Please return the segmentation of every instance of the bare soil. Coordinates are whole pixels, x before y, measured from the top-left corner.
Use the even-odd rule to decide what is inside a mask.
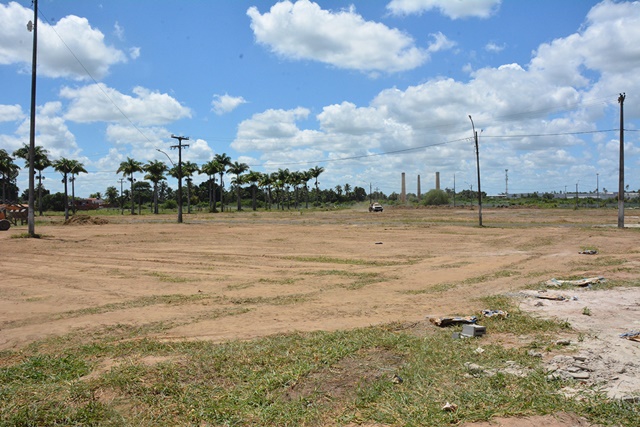
[[[606,291],[576,290],[578,300],[557,302],[524,295],[523,289],[552,279],[602,276],[610,280],[637,281],[640,264],[640,233],[636,211],[628,210],[624,229],[616,229],[617,211],[604,209],[578,210],[484,209],[482,228],[478,226],[478,212],[467,208],[445,209],[387,209],[382,213],[369,213],[366,206],[357,209],[329,211],[240,212],[217,214],[185,214],[185,224],[176,224],[174,216],[112,216],[63,222],[60,217],[40,217],[35,232],[43,234],[41,239],[10,238],[27,230],[23,225],[0,233],[0,349],[18,349],[33,341],[81,330],[89,332],[120,324],[142,326],[163,323],[163,333],[149,332],[152,337],[164,340],[211,340],[248,339],[284,332],[346,329],[392,322],[424,322],[427,317],[477,314],[483,307],[480,297],[496,294],[520,295],[523,308],[541,315],[566,319],[583,334],[571,344],[591,358],[617,359],[606,366],[622,371],[605,381],[614,389],[612,396],[638,393],[638,343],[620,338],[620,333],[639,328],[639,287]],[[530,419],[530,424],[560,427],[590,425],[568,413]],[[499,420],[479,425],[514,426],[530,425],[519,420]],[[582,255],[581,249],[597,248],[598,255]]]

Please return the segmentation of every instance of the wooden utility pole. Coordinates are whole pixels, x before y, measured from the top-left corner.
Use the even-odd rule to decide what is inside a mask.
[[[619,138],[620,138],[619,180],[618,201],[618,228],[624,228],[624,111],[623,107],[626,96],[625,93],[621,93],[618,99],[620,106],[620,128],[619,130],[620,134]]]
[[[121,187],[120,198],[121,215],[125,214],[124,213],[124,206],[123,201],[124,203],[123,187],[123,183],[125,180],[126,179],[122,178],[117,182],[119,182]]]
[[[177,194],[178,202],[178,218],[177,223],[183,223],[182,214],[182,166],[181,155],[182,149],[190,146],[187,144],[182,144],[182,140],[189,140],[189,137],[180,136],[176,136],[172,134],[171,137],[178,140],[178,144],[170,147],[172,149],[178,149],[179,156],[178,163],[178,196]]]
[[[478,135],[477,131],[475,129],[474,123],[472,119],[471,115],[468,116],[471,121],[474,135],[476,156],[477,170],[478,195],[479,213],[479,226],[481,227],[483,226],[482,221],[482,198],[480,178],[479,150]]]
[[[38,0],[33,0],[34,10],[34,19],[32,24],[27,26],[30,31],[33,30],[32,65],[31,98],[30,126],[29,161],[29,178],[28,201],[28,215],[27,219],[28,225],[28,235],[35,238],[35,194],[34,190],[35,186],[35,130],[36,108],[36,80],[37,58],[37,31],[38,9]]]

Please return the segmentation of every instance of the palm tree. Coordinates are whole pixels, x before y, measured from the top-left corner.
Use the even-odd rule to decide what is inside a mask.
[[[228,172],[232,174],[236,175],[235,180],[236,185],[237,203],[237,209],[238,211],[242,210],[241,203],[241,185],[243,182],[240,175],[250,169],[247,164],[236,161],[230,164],[228,168]]]
[[[215,160],[210,160],[210,161],[202,165],[200,169],[200,173],[208,175],[208,182],[209,212],[217,212],[216,208],[216,204],[213,196],[214,186],[216,178],[216,175],[220,173],[222,166]]]
[[[76,161],[62,157],[62,158],[53,162],[53,166],[55,170],[61,173],[63,177],[62,181],[64,185],[64,203],[65,221],[69,219],[69,213],[68,206],[69,208],[68,197],[68,176],[72,171],[75,166]]]
[[[253,171],[249,171],[246,177],[246,182],[251,183],[252,205],[252,210],[255,211],[257,210],[256,192],[257,188],[257,183],[261,180],[262,176],[261,172]]]
[[[278,186],[281,191],[280,198],[280,205],[283,211],[284,209],[284,201],[285,195],[288,202],[289,202],[288,186],[290,183],[290,176],[291,174],[288,168],[286,169],[279,169],[277,173],[277,180]],[[288,208],[290,208],[290,203],[288,203]]]
[[[3,203],[7,202],[6,194],[6,190],[7,184],[16,179],[19,173],[19,167],[14,163],[13,159],[6,150],[0,148],[0,173],[2,177],[2,197]]]
[[[315,179],[316,196],[315,197],[315,205],[318,205],[319,190],[318,185],[318,179],[319,175],[323,173],[325,169],[324,168],[319,166],[315,166],[315,167],[310,169],[311,176]]]
[[[48,157],[49,152],[41,146],[34,146],[34,169],[38,171],[38,201],[39,215],[43,216],[41,191],[42,189],[42,171],[48,167],[52,166],[52,162]],[[25,160],[25,167],[29,167],[29,153],[30,149],[29,145],[25,144],[19,149],[12,154]]]
[[[76,211],[75,198],[75,175],[79,173],[87,173],[86,168],[85,170],[84,165],[76,160],[71,160],[72,167],[70,172],[71,176],[70,180],[72,185],[72,202],[73,214],[75,215]]]
[[[301,174],[302,185],[304,186],[305,192],[305,208],[308,209],[309,207],[309,192],[308,183],[312,178],[312,176],[311,171],[302,171]]]
[[[290,175],[289,183],[293,186],[294,192],[294,197],[295,209],[298,209],[299,205],[299,188],[298,188],[302,183],[302,176],[301,172],[297,171],[293,171]]]
[[[194,173],[199,172],[199,168],[197,164],[187,161],[182,163],[182,175],[187,182],[187,213],[191,214],[191,197],[192,177]]]
[[[219,177],[220,175],[220,193],[221,209],[221,213],[224,209],[224,201],[223,196],[224,186],[223,177],[228,167],[231,163],[231,158],[224,153],[214,155],[214,159],[220,166]]]
[[[147,173],[143,178],[152,182],[153,186],[154,214],[158,214],[158,183],[166,179],[164,174],[168,169],[167,165],[160,161],[156,160],[152,160],[143,166],[143,170]]]
[[[116,187],[114,186],[110,186],[106,188],[105,194],[106,200],[109,205],[115,204],[117,202],[118,196],[118,191]]]
[[[344,186],[345,198],[346,196],[347,201],[348,201],[350,196],[351,188],[350,184],[346,183]]]
[[[258,184],[261,188],[266,188],[267,191],[265,195],[267,202],[267,209],[271,209],[272,200],[271,187],[274,182],[273,175],[271,174],[263,173]]]
[[[134,215],[135,213],[134,198],[134,179],[133,174],[137,172],[143,172],[143,163],[127,157],[127,160],[121,163],[116,173],[123,173],[123,176],[129,175],[129,179],[131,183],[131,189],[130,193],[131,203],[131,214]]]

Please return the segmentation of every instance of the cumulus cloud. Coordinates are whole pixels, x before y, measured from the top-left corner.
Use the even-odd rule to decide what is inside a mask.
[[[234,97],[227,94],[222,95],[214,94],[212,102],[212,110],[215,114],[220,115],[230,112],[234,110],[239,106],[247,102],[243,97]]]
[[[473,17],[480,18],[488,18],[496,12],[500,5],[502,0],[392,0],[387,6],[388,10],[397,15],[420,14],[435,9],[439,10],[442,14],[452,19],[457,19]]]
[[[24,118],[25,114],[23,113],[22,108],[19,104],[11,105],[4,105],[0,104],[0,122],[7,122],[19,120]]]
[[[300,0],[295,3],[288,1],[281,1],[272,6],[269,12],[261,14],[256,7],[249,8],[247,13],[251,20],[251,27],[258,43],[269,46],[273,52],[283,57],[294,60],[310,60],[322,62],[340,68],[367,71],[397,72],[416,68],[428,60],[428,53],[423,49],[416,47],[413,38],[398,30],[390,28],[380,23],[366,21],[352,9],[335,12],[321,9],[319,5],[308,0]]]
[[[432,53],[453,48],[457,43],[449,39],[442,33],[439,32],[431,35],[433,42],[429,44],[429,45],[427,50]]]
[[[292,110],[279,110],[271,109],[261,113],[255,114],[249,119],[242,121],[238,127],[237,137],[232,144],[232,148],[242,152],[257,150],[266,152],[307,145],[313,141],[318,132],[310,130],[301,130],[297,124],[298,120],[306,119],[311,111],[305,108],[299,107]]]
[[[80,80],[90,79],[89,73],[93,78],[100,79],[107,75],[111,66],[120,63],[126,62],[127,58],[123,52],[106,44],[102,32],[91,27],[87,19],[72,15],[60,19],[54,26],[38,21],[38,71],[40,76],[70,78]],[[0,64],[21,64],[25,70],[30,69],[32,50],[32,34],[28,32],[25,26],[27,22],[33,18],[33,12],[15,2],[11,2],[7,5],[0,4],[0,20],[3,24],[0,28]]]
[[[48,102],[36,109],[36,120],[37,126],[36,143],[48,150],[52,158],[67,157],[79,157],[79,149],[75,136],[69,129],[63,117],[62,104],[59,102]],[[30,130],[30,121],[27,117],[21,124],[15,133],[21,137],[27,142]]]
[[[137,86],[133,90],[133,96],[122,93],[101,83],[75,88],[63,87],[60,92],[61,97],[69,100],[69,106],[65,115],[66,119],[77,122],[95,122],[99,121],[114,122],[125,122],[129,120],[142,125],[160,125],[172,122],[179,119],[191,117],[190,109],[181,105],[176,99],[165,93],[161,93]]]

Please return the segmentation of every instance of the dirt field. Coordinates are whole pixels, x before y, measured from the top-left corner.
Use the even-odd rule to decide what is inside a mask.
[[[477,226],[478,211],[467,209],[387,209],[382,213],[369,213],[365,208],[323,212],[254,212],[185,215],[185,224],[175,224],[175,216],[108,216],[102,225],[87,221],[63,225],[59,217],[46,218],[35,227],[42,239],[14,239],[10,236],[26,232],[26,225],[0,233],[0,349],[14,349],[51,335],[61,335],[80,328],[90,330],[118,324],[148,325],[159,321],[170,326],[159,338],[165,340],[198,339],[214,340],[247,339],[281,332],[344,329],[396,321],[422,322],[429,316],[475,314],[484,308],[478,298],[490,294],[518,294],[524,287],[551,279],[602,276],[610,280],[637,281],[640,268],[640,233],[638,211],[628,209],[623,230],[616,228],[617,210],[582,210],[484,209],[482,229]],[[523,299],[523,306],[544,316],[576,317],[576,326],[585,330],[585,345],[609,335],[637,360],[639,343],[618,338],[619,333],[640,328],[638,288],[607,295],[564,303],[546,302],[541,306],[533,298]],[[565,414],[556,421],[548,419],[541,424],[553,426],[585,425]],[[609,300],[627,303],[626,308],[603,310]],[[582,255],[579,250],[597,248],[598,255]],[[596,324],[602,326],[607,319],[606,330],[592,331]],[[504,421],[498,425],[524,425],[522,419],[514,424]],[[627,371],[638,373],[638,367],[627,366]],[[587,305],[593,316],[583,315]],[[584,351],[595,351],[597,343]]]

